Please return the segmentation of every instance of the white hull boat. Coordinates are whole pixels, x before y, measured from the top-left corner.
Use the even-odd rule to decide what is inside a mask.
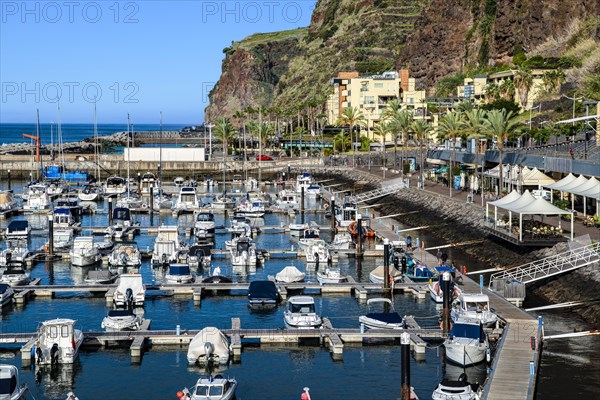
[[[24,263],[26,259],[30,253],[27,246],[27,242],[24,240],[19,240],[15,241],[9,241],[6,248],[0,252],[0,267],[4,267],[13,262],[17,262]]]
[[[230,400],[235,399],[235,393],[237,386],[237,381],[233,378],[224,378],[220,375],[218,375],[213,378],[200,378],[191,390],[191,391],[186,388],[181,391],[189,400]]]
[[[125,179],[120,177],[113,176],[108,178],[107,179],[104,185],[104,191],[105,195],[111,196],[123,194],[127,191],[127,183]]]
[[[46,192],[46,187],[43,185],[31,185],[28,190],[28,197],[26,202],[23,206],[24,211],[39,211],[48,209],[50,206],[50,200]]]
[[[93,241],[93,237],[89,236],[84,237],[78,237],[74,240],[72,249],[69,254],[71,263],[74,266],[84,267],[85,266],[91,266],[101,260],[101,256],[98,250],[94,245]]]
[[[125,245],[121,245],[115,248],[111,253],[108,258],[108,262],[111,267],[139,267],[141,264],[141,257],[140,252],[136,244],[129,244]]]
[[[14,290],[7,284],[0,284],[0,307],[3,307],[7,305],[12,303],[14,298]]]
[[[322,272],[317,270],[317,279],[320,285],[327,284],[331,284],[348,282],[348,277],[341,274],[339,269],[333,269],[327,268]]]
[[[316,313],[315,308],[314,299],[309,296],[293,296],[288,299],[287,303],[287,307],[284,313],[284,321],[287,328],[300,329],[314,329],[319,328],[322,324],[322,318]]]
[[[132,331],[139,330],[141,325],[142,321],[130,308],[125,310],[110,310],[107,315],[103,320],[101,324],[101,328],[109,332],[124,331]]]
[[[463,372],[458,380],[453,380],[445,379],[437,386],[432,395],[432,400],[480,400],[479,384],[472,384],[467,381],[467,376]]]
[[[190,283],[194,281],[194,276],[191,274],[189,264],[170,264],[168,273],[165,276],[165,280],[167,284],[177,284]]]
[[[486,335],[480,322],[474,319],[464,318],[459,318],[454,322],[448,338],[444,341],[444,345],[447,359],[456,364],[463,366],[467,366],[477,364],[489,358],[489,344]]]
[[[437,303],[443,303],[443,292],[440,285],[438,280],[438,282],[432,282],[428,284],[431,299]],[[451,288],[452,294],[451,301],[459,297],[462,292],[457,286],[451,283]]]
[[[6,191],[0,191],[0,211],[3,212],[15,210],[18,206],[18,202],[13,193]]]
[[[495,325],[498,320],[497,315],[491,310],[488,296],[484,294],[473,294],[461,293],[454,302],[451,312],[451,317],[453,320],[457,320],[462,317],[478,320],[485,327],[489,327]]]
[[[174,210],[181,213],[188,212],[194,212],[199,209],[201,205],[199,201],[196,193],[195,188],[189,187],[182,187],[180,190],[179,196],[174,205]]]
[[[231,198],[227,197],[219,196],[211,203],[211,208],[215,210],[232,210],[235,208],[236,202]]]
[[[384,266],[379,266],[369,273],[369,280],[374,283],[384,284]],[[400,282],[402,279],[402,273],[393,266],[389,265],[389,275],[393,277],[394,282]]]
[[[170,263],[176,261],[177,254],[180,248],[179,246],[178,227],[175,225],[169,226],[165,225],[159,227],[157,236],[154,245],[151,262],[153,266],[166,266]]]
[[[190,364],[200,363],[204,365],[212,363],[225,364],[229,361],[230,353],[229,343],[226,336],[218,329],[214,327],[205,327],[193,338],[189,345],[187,355],[187,359]]]
[[[257,256],[255,244],[246,236],[241,236],[237,241],[235,249],[230,250],[231,261],[233,266],[256,266],[257,262]]]
[[[299,282],[303,281],[305,277],[305,273],[304,273],[299,270],[294,266],[286,266],[284,269],[275,275],[275,279],[277,282],[290,283]]]
[[[113,301],[117,307],[122,307],[143,306],[145,299],[145,291],[142,280],[142,275],[129,273],[130,274],[122,274],[119,278],[119,282],[114,294]]]
[[[214,220],[214,214],[205,212],[199,212],[196,218],[195,229],[195,233],[196,237],[201,238],[212,238],[215,234],[215,230],[216,226]]]
[[[367,314],[359,317],[359,322],[368,328],[379,329],[404,329],[404,323],[403,319],[394,309],[392,301],[386,298],[375,298],[367,300],[367,304],[369,311]],[[376,307],[381,308],[384,310],[375,310]],[[382,306],[381,307],[373,306],[377,304]]]
[[[19,382],[19,375],[18,368],[12,365],[0,364],[0,399],[5,400],[18,400],[25,399],[25,395],[28,390],[27,385]]]
[[[93,270],[89,271],[84,281],[87,284],[99,284],[97,285],[106,284],[110,284],[114,282],[118,277],[118,273],[108,270]]]
[[[83,341],[83,335],[82,331],[74,328],[75,321],[70,319],[56,319],[43,322],[39,330],[38,339],[36,345],[36,364],[72,364],[78,355],[79,349]]]
[[[0,276],[0,284],[6,284],[12,287],[17,286],[27,285],[30,281],[30,275],[23,269],[21,263],[18,268],[14,268],[9,264],[8,268]]]

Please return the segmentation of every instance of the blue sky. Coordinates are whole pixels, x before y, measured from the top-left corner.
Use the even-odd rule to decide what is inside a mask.
[[[17,122],[34,122],[38,107],[42,122],[57,120],[56,97],[60,93],[61,118],[64,123],[79,123],[92,122],[94,97],[97,102],[99,123],[123,122],[129,112],[138,123],[158,123],[161,110],[164,123],[196,124],[203,121],[203,111],[208,103],[207,94],[220,76],[223,49],[235,41],[257,32],[269,32],[308,26],[316,0],[276,1],[165,1],[159,0],[137,1],[16,1],[0,0],[0,123]]]

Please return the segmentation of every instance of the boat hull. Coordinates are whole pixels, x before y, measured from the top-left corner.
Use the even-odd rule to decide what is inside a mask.
[[[451,340],[447,340],[444,344],[447,360],[462,366],[474,365],[483,362],[486,358],[488,348],[487,343],[480,343],[474,340],[455,339]]]

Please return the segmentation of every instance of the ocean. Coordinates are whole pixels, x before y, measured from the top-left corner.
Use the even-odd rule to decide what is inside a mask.
[[[33,135],[37,135],[37,127],[35,123],[0,123],[0,144],[4,144],[28,142],[31,140],[23,137],[24,133]],[[91,124],[62,124],[61,127],[63,142],[77,142],[94,136],[94,126]],[[58,142],[58,124],[53,124],[46,123],[40,124],[39,131],[42,145]],[[98,124],[97,129],[99,136],[105,136],[120,132],[127,131],[127,124]],[[160,124],[133,124],[133,131],[160,131]],[[173,124],[163,125],[163,131],[178,131],[185,127],[193,125]]]

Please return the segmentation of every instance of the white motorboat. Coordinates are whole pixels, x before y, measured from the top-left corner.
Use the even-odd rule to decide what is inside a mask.
[[[234,209],[236,204],[235,200],[229,197],[225,196],[218,196],[212,201],[211,206],[211,208],[215,210],[232,210]]]
[[[453,306],[451,312],[451,317],[454,321],[461,317],[465,317],[475,319],[480,321],[484,327],[487,327],[495,325],[498,319],[497,315],[491,310],[488,296],[484,294],[461,293],[453,303]]]
[[[180,247],[178,235],[178,227],[175,225],[170,226],[167,225],[163,226],[159,226],[157,236],[155,240],[151,261],[153,266],[158,266],[160,265],[165,266],[169,263],[176,261],[177,253]]]
[[[118,277],[118,273],[112,271],[109,269],[107,270],[92,270],[88,272],[84,281],[87,284],[96,284],[100,285],[105,284],[110,284],[114,282]]]
[[[78,198],[82,201],[96,201],[100,200],[102,189],[101,187],[87,184],[78,194]]]
[[[215,184],[215,182],[213,178],[209,176],[206,176],[203,178],[202,185],[205,187],[209,188],[214,186]]]
[[[138,194],[132,191],[129,192],[126,192],[122,194],[117,198],[116,205],[117,208],[138,209],[145,209],[149,206],[143,202],[142,198],[138,196]]]
[[[330,249],[337,250],[347,250],[354,249],[356,246],[354,242],[350,233],[346,232],[336,233],[332,242],[329,246]]]
[[[52,213],[53,217],[53,223],[55,229],[68,229],[76,225],[76,221],[74,219],[70,209],[68,208],[61,207],[59,208],[55,208]]]
[[[234,212],[236,216],[241,216],[245,217],[258,218],[264,216],[266,212],[265,203],[261,200],[255,199],[257,200],[247,201],[241,202]]]
[[[446,352],[446,356],[448,360],[462,366],[465,366],[477,364],[489,358],[489,345],[487,337],[480,322],[475,319],[459,317],[453,324],[448,338],[444,341],[444,345]]]
[[[36,343],[36,364],[72,364],[77,356],[84,338],[81,330],[75,329],[75,320],[59,318],[43,322],[38,331],[38,337]]]
[[[176,188],[180,188],[184,186],[185,180],[185,178],[180,176],[178,177],[176,177],[173,181],[173,183]]]
[[[167,210],[172,210],[175,202],[174,202],[172,198],[164,194],[163,193],[162,197],[159,195],[155,195],[153,201],[152,207],[154,211]]]
[[[359,322],[368,328],[379,329],[404,329],[404,323],[403,319],[394,309],[392,301],[386,298],[374,298],[367,301],[367,306],[369,310],[367,314],[359,317]]]
[[[31,229],[27,220],[14,220],[16,221],[11,221],[8,225],[5,230],[5,235],[7,239],[28,239]]]
[[[49,208],[51,203],[46,190],[46,186],[41,184],[34,184],[28,187],[27,200],[23,207],[24,211],[36,211],[45,210]]]
[[[305,273],[301,272],[299,269],[292,265],[293,266],[287,266],[281,271],[275,275],[275,280],[278,282],[288,283],[299,282],[303,281],[305,277]]]
[[[118,285],[114,293],[113,301],[117,307],[122,307],[143,306],[145,299],[145,291],[142,280],[142,275],[129,273],[130,274],[122,274],[119,278]]]
[[[305,249],[314,244],[318,242],[323,242],[320,238],[320,230],[316,227],[310,227],[303,230],[299,237],[299,245],[300,249]]]
[[[431,299],[437,303],[443,303],[443,294],[442,287],[441,283],[443,278],[443,274],[440,274],[438,280],[439,281],[432,281],[431,279],[428,285]],[[457,287],[452,280],[450,283],[450,289],[452,294],[451,297],[451,301],[458,298],[462,291]]]
[[[119,331],[130,331],[139,330],[142,322],[141,318],[136,315],[131,309],[121,309],[117,310],[110,310],[107,315],[103,320],[101,324],[102,329],[110,332]]]
[[[374,283],[384,284],[384,266],[378,266],[374,270],[370,272],[369,276],[369,280]],[[402,279],[402,273],[397,269],[391,265],[389,267],[389,276],[393,276],[394,282],[400,282]]]
[[[211,263],[211,254],[210,245],[194,244],[189,248],[189,259],[188,261],[190,268],[206,268],[210,267]]]
[[[438,384],[432,395],[432,400],[480,400],[480,384],[472,384],[468,382],[468,378],[464,372],[457,380],[444,379],[441,383]]]
[[[286,210],[294,210],[299,208],[299,201],[296,192],[290,190],[284,189],[277,194],[277,199],[275,203],[278,208]]]
[[[321,193],[321,189],[319,185],[315,183],[311,183],[306,190],[307,195],[312,197],[316,197],[317,196]]]
[[[133,224],[132,223],[131,213],[129,208],[123,207],[118,207],[113,210],[112,221],[112,225],[107,228],[105,232],[107,237],[111,237],[117,240],[123,240],[128,234]]]
[[[326,245],[324,241],[320,240],[314,243],[310,244],[307,248],[303,249],[305,254],[307,263],[318,264],[330,264],[338,261],[335,253],[330,252]]]
[[[50,196],[57,196],[62,194],[67,191],[68,191],[68,187],[66,183],[62,180],[58,179],[60,180],[52,180],[46,187],[46,193]]]
[[[202,206],[198,198],[195,188],[191,187],[181,187],[179,195],[174,205],[174,210],[181,213],[186,212],[193,212],[198,210]]]
[[[251,221],[246,217],[234,216],[231,222],[231,226],[227,228],[229,232],[234,233],[243,234],[249,237],[252,233]]]
[[[245,186],[247,190],[250,189],[254,189],[258,188],[258,181],[256,178],[252,177],[248,177],[248,178],[245,183]]]
[[[175,284],[190,283],[194,281],[194,277],[191,273],[190,268],[188,264],[181,264],[173,263],[169,265],[169,269],[165,276],[165,280],[167,284]]]
[[[90,266],[96,263],[101,260],[101,256],[98,250],[94,245],[94,240],[92,236],[83,236],[81,237],[77,237],[74,239],[72,248],[69,254],[71,263],[74,266]]]
[[[0,211],[3,212],[15,210],[18,206],[18,202],[16,198],[13,194],[12,192],[6,191],[0,191]]]
[[[200,363],[204,365],[212,363],[223,364],[227,364],[230,356],[230,347],[227,337],[218,329],[214,327],[205,327],[192,339],[189,345],[187,355],[187,359],[190,364]]]
[[[299,236],[307,229],[309,229],[309,225],[305,223],[298,224],[294,223],[290,224],[289,225],[290,235],[295,236]]]
[[[242,175],[236,174],[234,176],[233,174],[232,180],[231,182],[232,186],[241,186],[242,184],[243,179]]]
[[[140,191],[142,195],[150,195],[151,190],[155,193],[157,193],[159,188],[158,187],[158,183],[155,175],[151,172],[147,172],[142,175],[140,183]]]
[[[0,283],[0,307],[4,307],[4,306],[12,303],[14,298],[14,291],[10,285],[2,283]]]
[[[311,185],[313,182],[312,176],[311,175],[307,173],[302,173],[304,174],[297,175],[295,188],[297,193],[299,194],[303,191],[301,190],[304,189],[304,193],[308,195],[308,189]]]
[[[196,237],[201,238],[210,238],[214,237],[215,233],[215,227],[216,227],[213,214],[209,212],[199,212],[196,217],[196,222],[194,228]]]
[[[0,399],[5,400],[20,400],[25,398],[25,395],[28,390],[27,385],[19,382],[19,374],[18,369],[16,366],[5,364],[0,364]]]
[[[284,313],[284,321],[287,328],[310,329],[320,328],[322,321],[321,317],[316,313],[314,299],[309,296],[291,296],[287,302],[287,307]]]
[[[59,252],[64,251],[70,250],[72,246],[74,238],[73,229],[60,229],[58,230],[54,230],[53,239],[54,250]]]
[[[251,239],[245,236],[241,236],[237,241],[235,249],[230,250],[231,261],[233,266],[256,266],[257,262],[257,255],[256,248],[255,244],[251,240]]]
[[[24,264],[19,262],[7,264],[7,268],[0,276],[0,284],[6,284],[12,287],[15,286],[20,286],[29,284],[30,280],[30,274],[24,270],[23,266]]]
[[[322,285],[325,284],[337,283],[341,283],[348,282],[348,276],[343,276],[338,268],[326,268],[325,271],[318,271],[316,272],[318,282]]]
[[[110,255],[109,254],[108,262],[111,267],[139,267],[141,264],[141,257],[139,249],[137,244],[124,244],[114,248]]]
[[[115,176],[110,176],[105,182],[104,187],[104,191],[105,195],[118,195],[127,192],[127,183],[124,178]]]
[[[189,400],[230,400],[235,399],[235,393],[237,386],[237,381],[233,378],[224,378],[220,375],[218,375],[213,378],[199,378],[195,385],[190,391],[186,388],[181,392],[188,396]]]
[[[344,203],[340,210],[336,210],[335,217],[338,224],[341,228],[347,228],[352,223],[356,221],[357,208],[356,204],[351,203],[347,202],[349,203]]]
[[[28,249],[27,242],[25,239],[12,239],[7,241],[7,247],[0,252],[0,267],[4,267],[13,262],[17,262],[24,263],[26,259],[30,253]]]

